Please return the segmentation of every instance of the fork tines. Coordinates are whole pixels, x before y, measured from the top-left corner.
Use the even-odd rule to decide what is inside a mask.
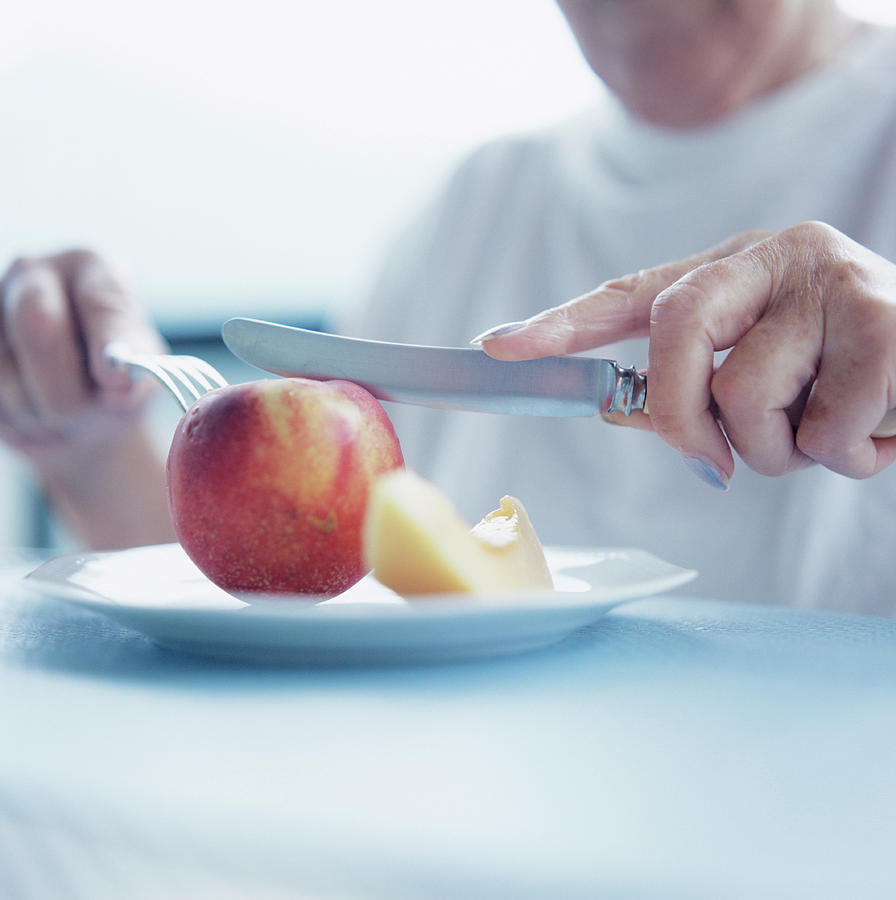
[[[105,348],[104,355],[109,365],[117,369],[130,368],[148,372],[164,385],[175,398],[185,412],[195,400],[207,392],[227,385],[226,379],[212,366],[204,360],[190,355],[136,354],[121,345],[111,344]]]

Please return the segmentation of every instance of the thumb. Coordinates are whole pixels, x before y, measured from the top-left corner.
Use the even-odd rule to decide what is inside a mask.
[[[769,232],[751,231],[733,237],[709,249],[684,259],[634,273],[603,283],[595,289],[563,304],[543,311],[523,321],[500,325],[477,336],[471,343],[477,344],[492,357],[503,360],[520,360],[576,353],[620,340],[648,336],[652,306],[658,295],[689,272],[704,264],[742,250],[766,237]]]

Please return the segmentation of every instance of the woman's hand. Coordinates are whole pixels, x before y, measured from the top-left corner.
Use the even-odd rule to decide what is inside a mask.
[[[499,327],[475,339],[490,356],[510,360],[574,353],[634,336],[648,336],[648,417],[632,414],[628,423],[649,426],[710,482],[725,488],[734,470],[732,447],[753,470],[775,476],[815,463],[856,479],[872,476],[896,460],[896,438],[870,437],[888,411],[896,405],[896,266],[823,223],[806,222],[777,233],[753,232],[738,236],[694,257],[606,282],[592,292],[519,323]],[[726,350],[729,354],[717,366],[714,353]]]
[[[74,249],[57,255],[15,260],[0,280],[0,438],[25,456],[34,467],[53,501],[88,544],[104,546],[123,545],[147,539],[165,539],[170,533],[164,502],[163,468],[142,421],[146,402],[154,386],[148,378],[133,384],[127,373],[112,371],[103,361],[103,347],[112,340],[127,343],[137,352],[164,352],[164,341],[110,266],[92,252]],[[129,501],[128,490],[136,508],[130,515],[117,508]]]

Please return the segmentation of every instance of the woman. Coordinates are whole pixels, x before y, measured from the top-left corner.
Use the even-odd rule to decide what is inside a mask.
[[[650,420],[633,416],[626,424],[648,424],[662,439],[589,421],[543,420],[392,408],[408,463],[431,477],[474,519],[506,491],[522,497],[543,540],[549,543],[634,544],[701,571],[701,591],[723,597],[891,613],[891,513],[896,496],[896,440],[870,437],[886,410],[896,404],[896,313],[896,40],[891,32],[859,25],[827,0],[563,0],[561,5],[588,61],[616,98],[608,107],[553,130],[483,147],[460,167],[443,196],[398,245],[373,296],[363,336],[443,344],[464,342],[474,335],[489,354],[509,359],[590,349],[650,368]],[[161,502],[162,468],[139,431],[141,399],[102,367],[101,347],[111,339],[152,347],[158,337],[100,261],[82,253],[16,264],[3,280],[2,434],[31,458],[51,497],[86,543],[107,547],[167,538],[171,532]],[[122,512],[114,501],[129,483],[148,495],[140,523],[106,525]],[[707,490],[688,476],[680,458],[706,482],[727,492]],[[734,478],[733,448],[746,464]]]

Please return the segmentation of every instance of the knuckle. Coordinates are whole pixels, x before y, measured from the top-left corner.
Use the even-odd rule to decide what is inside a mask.
[[[817,421],[808,422],[803,419],[798,426],[795,436],[795,445],[804,455],[815,462],[823,465],[836,459],[842,455],[844,449],[840,444],[837,435]]]
[[[833,430],[816,427],[812,426],[805,427],[801,424],[795,435],[795,444],[802,454],[814,463],[850,478],[862,480],[875,474],[874,456],[862,451],[868,449],[861,445],[847,447]]]
[[[77,297],[96,310],[114,312],[119,310],[127,302],[128,292],[120,279],[102,259],[96,258],[77,269],[73,287]]]
[[[685,277],[671,285],[659,294],[652,305],[650,320],[651,327],[661,329],[682,327],[703,320],[708,300],[706,293],[702,288]]]
[[[868,274],[866,268],[857,260],[849,256],[838,255],[826,263],[824,271],[824,282],[825,292],[830,300],[836,302],[862,294],[867,290],[868,282]]]
[[[25,273],[35,266],[38,262],[34,257],[23,255],[19,255],[14,258],[9,265],[4,276],[6,279],[18,277]]]
[[[13,288],[21,279],[25,278],[38,266],[39,261],[33,257],[21,255],[12,259],[0,278],[0,301],[3,301]]]
[[[73,248],[67,251],[65,255],[72,266],[77,270],[90,267],[103,265],[103,260],[99,253],[92,248],[83,246]]]
[[[527,325],[551,328],[559,332],[564,332],[570,335],[574,334],[576,326],[576,315],[577,303],[582,302],[577,299],[563,304],[546,309],[527,320]]]
[[[805,278],[808,282],[809,289],[817,292],[819,287],[823,289],[833,265],[839,260],[846,259],[844,236],[832,226],[820,221],[811,220],[801,222],[782,230],[775,238],[773,242],[783,253],[783,257],[786,261],[785,266],[792,279]]]
[[[840,233],[832,226],[822,221],[816,220],[806,220],[789,227],[780,232],[780,239],[799,247],[808,246],[816,248],[832,247],[840,243]]]
[[[600,290],[615,292],[626,294],[634,292],[640,285],[644,278],[644,272],[636,272],[617,277],[611,280],[605,282],[600,286]]]
[[[125,291],[122,278],[105,256],[91,248],[81,247],[65,252],[66,267],[74,293],[79,297],[86,296],[92,301],[104,295],[122,295]]]
[[[627,275],[602,283],[591,296],[594,300],[586,306],[593,307],[606,319],[608,311],[612,309],[612,320],[618,330],[633,331],[641,325],[639,312],[635,298],[642,286],[642,273],[636,273]]]

